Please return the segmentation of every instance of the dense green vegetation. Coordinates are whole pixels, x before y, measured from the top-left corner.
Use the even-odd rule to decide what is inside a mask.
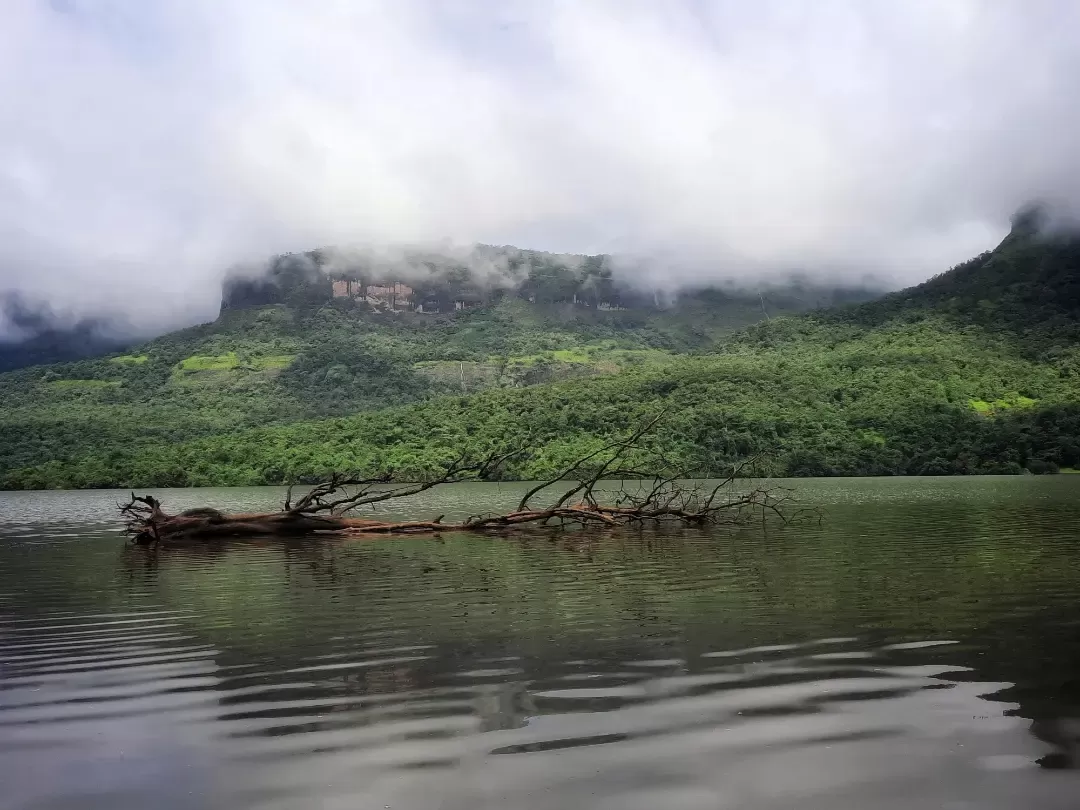
[[[470,396],[444,396],[427,402],[352,416],[212,436],[186,443],[122,449],[9,473],[8,486],[207,485],[271,483],[317,476],[332,469],[393,470],[404,476],[420,475],[466,448],[483,449],[506,442],[529,444],[543,449],[505,471],[506,477],[547,476],[609,435],[664,407],[670,411],[652,442],[699,474],[721,473],[732,463],[754,453],[770,453],[773,472],[788,475],[911,474],[1044,471],[1080,463],[1080,410],[1076,377],[1061,375],[1060,368],[1009,355],[1007,348],[979,336],[946,331],[945,323],[932,321],[876,329],[830,346],[830,332],[793,322],[809,332],[778,348],[756,347],[754,341],[775,341],[777,326],[764,327],[716,355],[675,359],[664,366],[630,369],[620,374],[529,387],[492,389]]]
[[[789,475],[939,474],[1049,472],[1080,466],[1080,241],[1038,238],[1023,220],[1000,247],[922,285],[869,303],[759,322],[760,301],[711,294],[695,296],[676,308],[604,311],[565,304],[532,304],[513,298],[450,316],[360,313],[351,302],[270,305],[226,310],[217,322],[164,336],[123,356],[0,374],[0,483],[9,488],[276,483],[318,476],[334,468],[417,476],[464,449],[521,441],[542,449],[501,471],[505,477],[541,477],[649,413],[669,412],[653,441],[670,457],[699,475],[717,474],[748,455],[764,452],[770,472]]]
[[[607,311],[569,304],[532,304],[510,296],[484,307],[446,315],[374,312],[351,301],[326,300],[226,309],[215,322],[173,332],[120,355],[0,373],[0,482],[18,486],[19,478],[3,478],[17,469],[54,461],[50,468],[74,469],[87,458],[120,459],[125,452],[251,428],[427,400],[450,393],[467,394],[491,387],[515,387],[661,365],[681,354],[707,351],[721,337],[762,317],[761,300],[713,293],[689,298],[673,307]],[[774,314],[808,307],[821,299],[822,291],[793,289],[768,295],[765,302]]]

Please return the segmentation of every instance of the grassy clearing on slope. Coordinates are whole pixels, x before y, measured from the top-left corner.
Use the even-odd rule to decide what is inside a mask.
[[[539,352],[530,355],[490,356],[484,361],[434,360],[415,362],[412,368],[436,384],[438,391],[447,392],[475,393],[493,387],[507,387],[512,388],[577,378],[594,374],[614,374],[631,368],[654,367],[670,363],[680,356],[667,351],[655,349],[631,349],[619,348],[615,340],[605,340],[564,349]]]
[[[177,368],[180,373],[187,373],[206,371],[226,371],[235,369],[241,364],[237,352],[228,352],[220,355],[194,355],[180,361]]]
[[[106,359],[107,362],[119,366],[140,366],[146,363],[149,359],[149,355],[145,354],[140,354],[136,355],[123,355]]]
[[[178,364],[177,369],[178,374],[183,375],[202,372],[237,371],[257,371],[281,369],[288,367],[296,357],[291,354],[241,357],[237,352],[232,351],[217,355],[194,355],[184,359]]]

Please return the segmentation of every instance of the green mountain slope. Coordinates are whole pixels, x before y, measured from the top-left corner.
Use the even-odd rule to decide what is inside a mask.
[[[545,449],[525,464],[508,468],[508,476],[530,478],[550,474],[583,452],[661,408],[670,410],[654,440],[671,457],[704,475],[721,472],[730,464],[758,451],[771,454],[772,473],[795,475],[985,472],[1020,472],[1025,465],[1039,471],[1080,463],[1080,382],[1052,366],[1014,355],[1005,343],[948,329],[943,321],[928,319],[917,324],[895,324],[831,344],[832,338],[821,331],[772,349],[735,344],[719,355],[678,358],[664,367],[632,369],[619,374],[517,389],[494,389],[467,397],[449,396],[419,404],[350,416],[210,437],[190,443],[87,457],[74,464],[57,462],[9,474],[7,486],[202,485],[277,483],[322,474],[332,469],[376,471],[393,469],[402,475],[420,475],[467,446],[479,450],[500,443],[525,441]]]
[[[653,441],[698,475],[716,473],[752,453],[767,453],[772,473],[789,475],[1011,473],[1080,466],[1080,350],[1074,337],[1080,313],[1073,295],[1080,266],[1080,241],[1063,238],[1045,240],[1019,226],[999,248],[915,288],[864,304],[769,320],[723,335],[739,319],[701,298],[669,312],[602,312],[508,300],[446,319],[414,320],[393,315],[361,317],[331,304],[314,311],[275,306],[229,312],[216,324],[162,338],[137,354],[106,360],[111,374],[77,380],[54,369],[28,371],[54,398],[36,414],[26,399],[5,419],[0,439],[18,453],[0,472],[6,487],[275,484],[340,469],[419,475],[463,448],[524,441],[545,449],[504,474],[528,478],[549,474],[586,449],[663,407],[670,412]],[[47,447],[25,432],[36,417],[46,426],[38,435],[71,444]],[[30,390],[25,381],[8,389],[16,401]],[[298,421],[302,415],[348,413],[345,417]],[[90,426],[114,432],[85,439]],[[730,305],[750,316],[750,301]],[[61,413],[77,419],[60,429]]]
[[[277,302],[268,304],[248,287],[226,291],[226,305],[217,321],[168,334],[120,355],[0,373],[0,478],[22,468],[52,463],[51,469],[67,469],[79,458],[120,459],[127,449],[181,442],[255,427],[339,415],[495,388],[513,388],[668,364],[680,355],[708,351],[723,336],[771,314],[798,311],[833,300],[839,293],[794,285],[753,296],[702,290],[664,308],[639,302],[636,306],[609,310],[571,300],[559,301],[535,284],[529,290],[546,301],[531,302],[519,295],[500,295],[475,308],[444,314],[390,311],[331,297],[325,274],[307,274],[262,291]]]
[[[991,333],[1011,337],[1016,347],[1030,354],[1074,345],[1080,341],[1080,238],[1067,234],[1040,235],[1042,212],[1032,208],[1015,217],[1013,230],[999,246],[919,285],[856,307],[831,312],[831,322],[875,326],[897,319],[919,319],[929,310],[948,320],[954,328],[977,326]]]

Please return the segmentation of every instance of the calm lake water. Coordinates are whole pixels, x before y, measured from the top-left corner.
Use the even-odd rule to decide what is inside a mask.
[[[255,541],[154,551],[126,546],[116,533],[115,492],[0,493],[0,808],[307,808],[688,810],[692,808],[1072,808],[1080,800],[1080,475],[1051,477],[794,481],[802,501],[825,509],[823,525],[706,533],[691,531],[503,539],[450,534],[434,539]],[[520,485],[458,485],[414,499],[397,512],[412,516],[471,513],[514,504]],[[162,491],[166,508],[268,506],[281,500],[277,489]]]

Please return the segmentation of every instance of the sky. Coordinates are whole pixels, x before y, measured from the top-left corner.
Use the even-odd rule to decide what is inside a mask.
[[[421,0],[8,0],[0,13],[0,289],[47,301],[59,314],[121,317],[138,329],[157,330],[215,316],[225,270],[279,253],[330,245],[397,245],[482,242],[556,251],[618,254],[648,284],[733,279],[751,284],[797,271],[832,281],[875,276],[897,286],[918,282],[988,248],[1005,234],[1013,211],[1036,198],[1075,212],[1080,203],[1080,4],[1064,0]]]

